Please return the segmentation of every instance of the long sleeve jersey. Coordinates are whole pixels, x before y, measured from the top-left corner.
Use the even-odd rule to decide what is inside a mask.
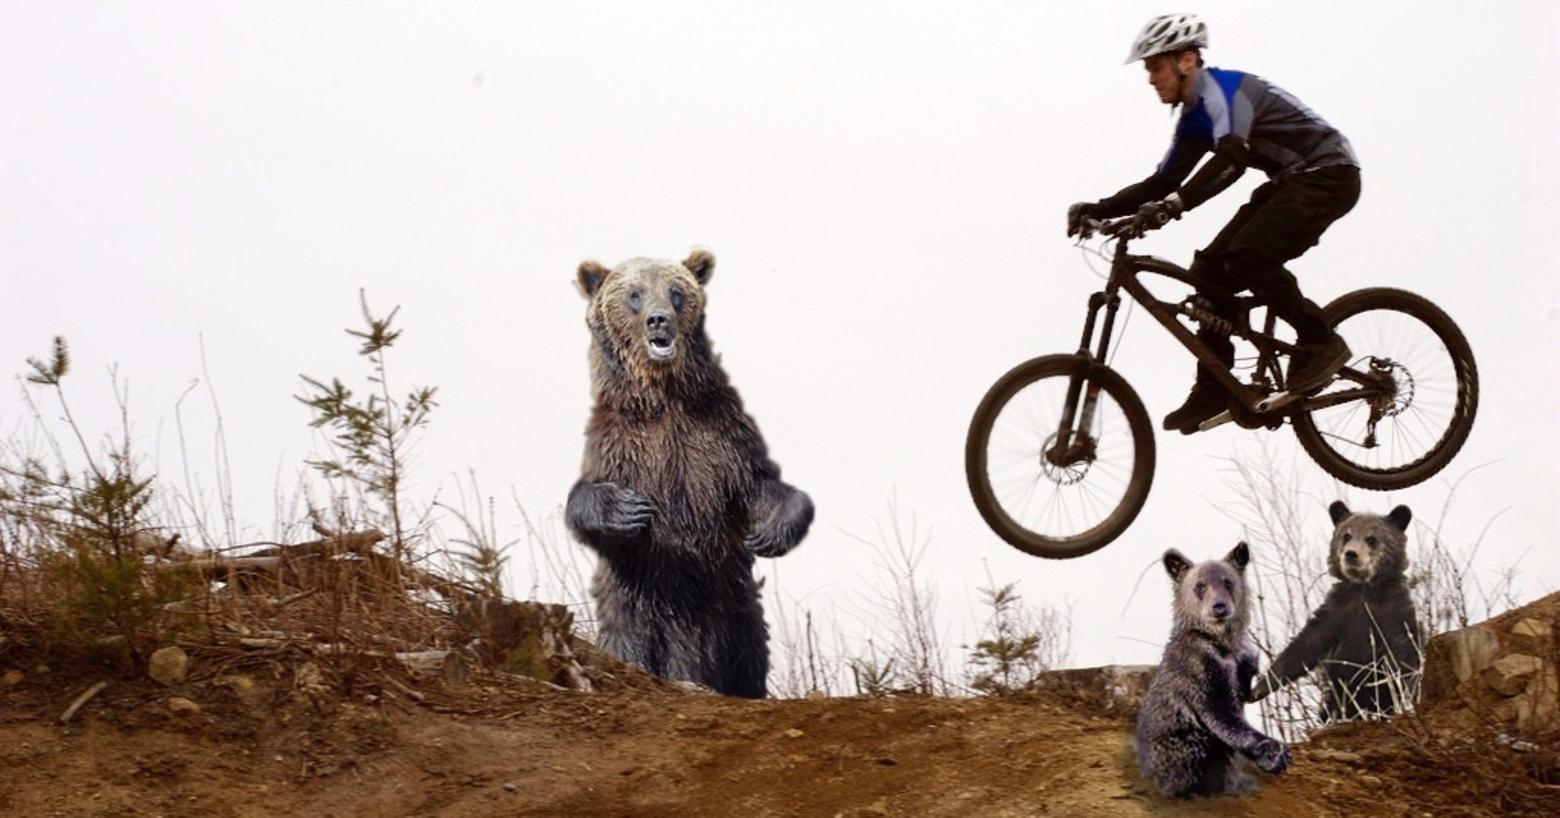
[[[1143,204],[1178,192],[1187,210],[1229,187],[1248,165],[1262,170],[1272,179],[1332,165],[1360,165],[1346,137],[1293,96],[1264,79],[1244,72],[1206,67],[1197,72],[1192,98],[1182,112],[1167,153],[1151,175],[1099,203],[1106,217],[1127,215]],[[1179,192],[1178,188],[1209,150],[1216,154]]]

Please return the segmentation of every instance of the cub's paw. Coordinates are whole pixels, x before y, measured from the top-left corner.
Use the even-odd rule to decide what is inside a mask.
[[[653,503],[643,495],[632,489],[612,483],[602,483],[599,488],[601,501],[599,527],[602,532],[616,537],[631,537],[642,533],[654,518],[657,510]]]
[[[1286,744],[1271,738],[1264,738],[1253,748],[1252,757],[1259,768],[1270,774],[1279,774],[1283,772],[1290,766],[1292,759],[1290,750]]]

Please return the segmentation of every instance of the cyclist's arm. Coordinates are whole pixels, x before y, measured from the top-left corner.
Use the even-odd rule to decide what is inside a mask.
[[[1220,141],[1212,157],[1183,185],[1176,192],[1185,210],[1194,208],[1231,186],[1245,171],[1248,160],[1246,144],[1235,135],[1226,135]]]
[[[1183,119],[1167,153],[1152,175],[1141,181],[1128,186],[1097,203],[1099,218],[1114,218],[1132,214],[1142,205],[1152,201],[1163,199],[1176,191],[1181,182],[1190,174],[1205,153],[1212,147],[1211,142],[1202,136],[1198,123]]]

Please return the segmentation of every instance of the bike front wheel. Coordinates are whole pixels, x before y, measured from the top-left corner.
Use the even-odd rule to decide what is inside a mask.
[[[1370,288],[1346,294],[1323,308],[1327,321],[1344,338],[1355,356],[1349,365],[1380,383],[1379,395],[1294,413],[1292,425],[1301,445],[1325,471],[1350,485],[1373,490],[1395,490],[1418,484],[1439,472],[1459,451],[1471,431],[1478,402],[1478,372],[1469,344],[1453,320],[1433,303],[1411,292],[1389,288]],[[1350,389],[1354,385],[1341,378],[1312,400]]]
[[[1045,558],[1070,558],[1088,554],[1108,544],[1127,529],[1146,501],[1155,465],[1155,447],[1152,426],[1141,400],[1122,376],[1082,355],[1049,355],[1030,360],[1009,371],[988,390],[972,418],[966,441],[966,475],[974,503],[991,529],[1006,542],[1027,553]],[[1073,405],[1070,417],[1067,407],[1071,396]]]

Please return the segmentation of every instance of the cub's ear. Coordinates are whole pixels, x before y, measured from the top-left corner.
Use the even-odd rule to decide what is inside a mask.
[[[600,264],[594,261],[585,261],[580,264],[577,271],[577,282],[580,289],[586,298],[592,297],[610,271]]]
[[[1225,556],[1224,561],[1233,566],[1239,571],[1244,571],[1250,560],[1249,546],[1246,542],[1241,541]]]
[[[1405,505],[1399,505],[1392,510],[1386,517],[1387,521],[1401,531],[1406,531],[1407,526],[1412,518],[1412,511]]]
[[[1179,583],[1193,564],[1176,549],[1169,549],[1163,556],[1163,563],[1169,575],[1175,582]]]
[[[701,286],[707,285],[712,275],[715,264],[715,256],[711,251],[701,248],[695,248],[681,264],[690,271]]]
[[[1331,519],[1334,525],[1338,524],[1344,519],[1350,515],[1350,509],[1341,501],[1334,501],[1328,508]]]

